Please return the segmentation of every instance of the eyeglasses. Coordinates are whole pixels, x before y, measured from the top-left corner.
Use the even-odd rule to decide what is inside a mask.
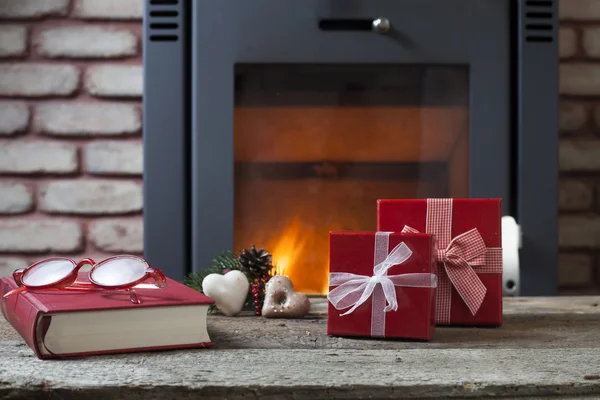
[[[118,255],[97,263],[89,258],[83,259],[78,263],[68,258],[49,258],[38,262],[24,269],[14,270],[13,277],[19,287],[3,295],[4,298],[28,290],[68,290],[87,291],[110,290],[125,290],[129,292],[131,303],[140,304],[140,300],[133,288],[148,279],[153,279],[155,287],[164,288],[167,280],[161,270],[155,268],[151,268],[145,260],[139,257],[131,255]],[[89,282],[82,282],[77,280],[79,270],[86,265],[92,266],[88,274]]]

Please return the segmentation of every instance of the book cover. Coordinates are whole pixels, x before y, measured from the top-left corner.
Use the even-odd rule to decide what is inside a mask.
[[[199,292],[167,277],[167,285],[162,290],[150,284],[138,285],[135,290],[141,300],[141,304],[132,304],[128,291],[92,291],[88,292],[49,290],[32,290],[1,299],[0,309],[4,317],[18,332],[39,358],[49,358],[183,348],[209,347],[215,345],[208,337],[206,326],[206,316],[209,305],[214,304],[213,300]],[[11,276],[0,279],[0,295],[18,287]],[[81,272],[78,281],[85,281],[87,274]]]

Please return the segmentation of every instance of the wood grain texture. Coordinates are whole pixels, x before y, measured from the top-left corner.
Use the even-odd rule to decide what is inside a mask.
[[[252,316],[228,317],[213,315],[209,317],[209,330],[218,347],[208,350],[179,351],[96,357],[66,362],[44,362],[37,359],[7,322],[0,320],[0,398],[23,399],[67,398],[139,399],[190,398],[216,399],[239,398],[307,399],[406,398],[416,399],[435,398],[529,398],[538,399],[556,396],[567,399],[599,397],[600,389],[600,297],[565,298],[505,299],[505,325],[499,329],[439,328],[431,343],[333,338],[325,336],[326,316],[319,312],[317,303],[310,317],[293,320],[273,320]]]

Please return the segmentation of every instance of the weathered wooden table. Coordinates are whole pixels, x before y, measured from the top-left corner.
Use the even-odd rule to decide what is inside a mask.
[[[39,361],[6,321],[0,318],[0,399],[191,399],[266,398],[273,399],[436,398],[547,398],[555,396],[572,399],[600,398],[600,297],[565,297],[561,298],[505,299],[505,326],[493,329],[459,328],[438,328],[433,342],[425,343],[373,340],[357,340],[327,337],[323,303],[314,303],[313,314],[303,320],[272,320],[251,316],[233,317],[209,316],[210,335],[218,344],[217,348],[189,351],[165,352],[96,357],[66,361]]]

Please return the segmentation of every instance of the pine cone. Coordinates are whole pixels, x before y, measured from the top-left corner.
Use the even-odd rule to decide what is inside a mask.
[[[252,281],[256,279],[264,279],[269,276],[269,274],[272,268],[272,256],[263,247],[259,250],[256,249],[255,245],[252,245],[252,250],[245,249],[242,251],[238,258],[240,265],[240,270]]]

